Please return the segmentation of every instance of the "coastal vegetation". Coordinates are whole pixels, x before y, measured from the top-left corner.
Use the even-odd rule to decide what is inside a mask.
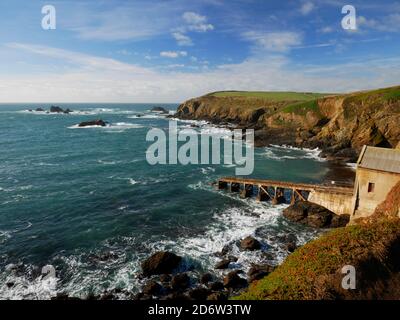
[[[312,100],[326,96],[331,95],[329,94],[316,93],[306,92],[302,93],[298,92],[276,92],[270,91],[272,92],[258,91],[220,91],[222,92],[217,92],[209,94],[211,96],[223,98],[230,97],[238,97],[255,98],[266,99],[270,101],[307,101]]]

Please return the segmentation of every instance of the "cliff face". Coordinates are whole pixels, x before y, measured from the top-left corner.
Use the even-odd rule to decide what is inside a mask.
[[[254,128],[256,132],[256,144],[260,146],[271,144],[289,144],[302,147],[317,147],[322,148],[327,156],[331,155],[336,158],[355,159],[362,146],[366,144],[374,146],[391,147],[396,147],[400,140],[400,86],[391,88],[341,95],[329,96],[305,101],[287,100],[279,100],[257,97],[233,96],[224,97],[209,95],[189,100],[180,105],[177,111],[177,117],[185,119],[207,120],[217,124],[233,123],[242,128]]]

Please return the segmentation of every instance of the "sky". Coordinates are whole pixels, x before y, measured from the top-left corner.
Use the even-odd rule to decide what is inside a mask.
[[[0,103],[15,102],[143,102],[178,103],[190,98],[220,90],[344,92],[400,85],[400,1],[341,0],[228,0],[133,0],[64,0],[50,1],[28,0],[1,0],[0,5]],[[51,4],[55,9],[56,29],[46,30],[42,28],[42,7]],[[356,30],[344,30],[341,21],[346,16],[342,12],[343,5],[352,5],[356,11]]]

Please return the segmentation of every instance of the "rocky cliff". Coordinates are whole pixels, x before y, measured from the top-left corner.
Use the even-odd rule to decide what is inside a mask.
[[[309,99],[296,100],[296,96],[288,96],[288,99],[276,99],[267,95],[250,97],[239,93],[235,96],[231,94],[227,96],[212,94],[186,101],[178,107],[176,116],[183,119],[207,120],[215,124],[224,125],[230,123],[234,124],[241,128],[252,128],[256,130],[256,145],[263,146],[270,144],[288,144],[301,147],[318,147],[322,149],[327,157],[355,160],[359,151],[364,144],[385,147],[396,147],[400,140],[400,86],[390,88],[339,95],[331,95],[315,98],[311,94]]]

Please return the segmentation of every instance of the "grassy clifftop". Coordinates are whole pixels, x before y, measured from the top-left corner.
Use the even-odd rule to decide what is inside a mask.
[[[386,147],[394,147],[400,142],[400,128],[398,124],[400,115],[400,86],[389,88],[336,95],[313,93],[275,92],[248,92],[232,91],[211,93],[201,97],[189,100],[180,105],[177,111],[177,116],[184,119],[206,120],[219,124],[234,123],[241,127],[257,129],[256,140],[257,145],[278,144],[289,144],[301,147],[318,147],[324,149],[326,153],[338,157],[342,155],[348,155],[355,157],[364,144]]]
[[[253,91],[222,91],[208,94],[208,96],[218,97],[222,98],[233,97],[239,97],[254,98],[265,99],[271,101],[307,101],[312,100],[323,97],[329,95],[329,94],[314,93],[310,93],[306,92],[305,93],[295,92],[275,92]]]

